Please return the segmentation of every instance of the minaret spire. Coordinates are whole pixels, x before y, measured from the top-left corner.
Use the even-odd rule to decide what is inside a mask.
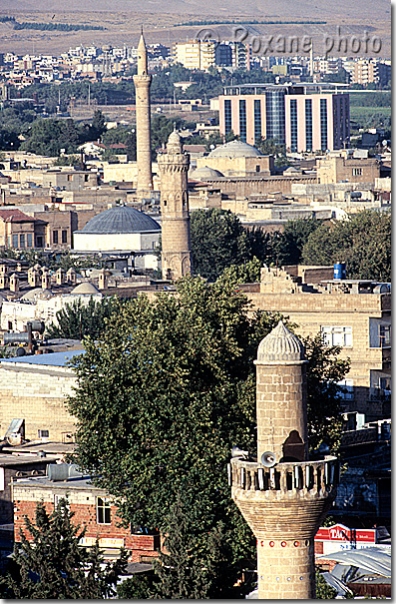
[[[139,200],[144,198],[150,196],[153,188],[151,160],[151,123],[150,100],[150,87],[152,78],[148,73],[148,66],[147,49],[143,32],[143,26],[141,26],[141,34],[138,46],[137,73],[134,77],[134,81],[136,93],[136,118],[137,138],[136,142],[137,148],[137,196]]]

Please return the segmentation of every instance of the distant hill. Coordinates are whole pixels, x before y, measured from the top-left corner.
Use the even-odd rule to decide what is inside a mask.
[[[93,11],[119,12],[123,11],[146,12],[153,14],[171,13],[180,15],[193,14],[207,17],[208,15],[224,16],[228,18],[248,15],[257,17],[280,18],[290,17],[299,18],[323,19],[327,16],[334,17],[338,15],[352,19],[386,19],[386,15],[390,13],[390,0],[333,0],[329,2],[325,0],[276,0],[243,0],[180,0],[148,0],[144,4],[139,0],[116,0],[112,3],[107,0],[76,0],[28,0],[2,0],[0,4],[0,12],[15,12],[24,10],[74,12],[83,10],[88,12]]]

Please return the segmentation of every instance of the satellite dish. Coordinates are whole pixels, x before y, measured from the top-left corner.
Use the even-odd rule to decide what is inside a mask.
[[[264,467],[271,468],[276,465],[277,461],[275,453],[271,451],[267,451],[262,454],[261,459],[261,463]]]

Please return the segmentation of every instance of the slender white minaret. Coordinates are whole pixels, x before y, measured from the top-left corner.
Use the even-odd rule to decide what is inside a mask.
[[[140,199],[150,195],[153,188],[151,154],[151,126],[150,103],[150,87],[152,79],[148,72],[147,50],[142,28],[140,40],[138,46],[137,73],[133,78],[135,86],[136,96],[136,121],[137,137],[136,141],[137,149],[137,197]]]

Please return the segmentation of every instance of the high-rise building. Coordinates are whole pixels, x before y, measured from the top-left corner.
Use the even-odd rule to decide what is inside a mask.
[[[137,74],[133,77],[136,93],[136,123],[137,133],[136,137],[137,167],[137,197],[140,199],[150,196],[153,187],[152,174],[151,151],[151,127],[150,104],[150,89],[152,77],[148,74],[147,49],[142,31],[138,47],[137,70]]]
[[[210,41],[193,40],[185,42],[179,42],[175,44],[174,51],[174,56],[175,62],[180,63],[187,69],[191,69],[208,70],[210,67],[215,65],[215,52],[217,44],[215,41]]]
[[[257,461],[249,460],[237,453],[231,461],[231,473],[232,497],[257,539],[258,599],[315,599],[314,537],[335,497],[339,471],[337,458],[328,455],[323,460],[309,461],[308,456],[306,373],[306,361],[303,345],[280,321],[278,326],[260,342],[255,363],[257,368],[256,391],[257,419]]]
[[[226,88],[223,95],[219,96],[219,113],[220,135],[227,136],[231,131],[244,142],[253,145],[260,139],[274,139],[280,144],[285,145],[288,151],[296,152],[343,149],[349,145],[350,128],[349,95],[344,93],[323,92],[321,88],[312,91],[304,85],[292,86],[253,84]]]
[[[169,137],[167,145],[167,152],[158,155],[158,167],[160,175],[161,232],[162,250],[161,258],[163,278],[174,281],[191,273],[191,257],[188,188],[189,155],[183,152],[179,134],[174,130]]]

